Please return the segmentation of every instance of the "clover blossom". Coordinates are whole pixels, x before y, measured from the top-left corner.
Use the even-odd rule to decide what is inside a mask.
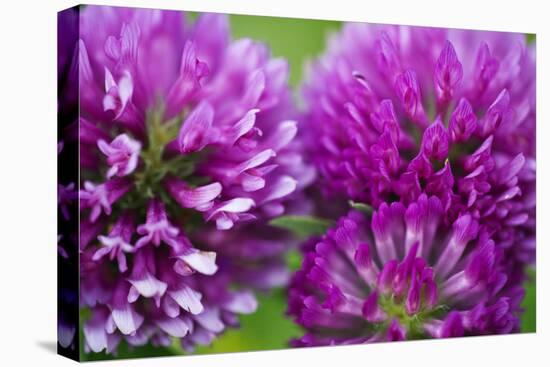
[[[520,288],[513,296],[504,292],[508,282],[506,270],[500,262],[503,252],[470,214],[463,214],[450,224],[445,221],[444,204],[438,197],[421,194],[417,200],[407,205],[397,202],[390,204],[383,203],[371,216],[355,210],[341,218],[322,238],[309,241],[305,247],[305,258],[301,268],[294,276],[289,289],[289,313],[306,331],[306,335],[292,342],[296,346],[306,346],[363,343],[424,338],[437,338],[517,332],[519,327],[519,303],[523,294]]]
[[[535,261],[535,167],[535,50],[522,34],[350,23],[330,39],[328,49],[309,69],[302,91],[307,105],[304,128],[309,153],[319,172],[319,186],[326,197],[350,201],[353,207],[375,209],[371,219],[354,212],[342,218],[317,244],[312,239],[305,247],[303,268],[294,276],[290,290],[289,313],[308,331],[296,345],[318,345],[517,332],[527,266]]]
[[[79,39],[76,46],[80,87],[80,115],[77,123],[81,168],[80,199],[81,304],[91,311],[84,324],[85,347],[87,351],[114,353],[122,340],[133,346],[148,344],[168,346],[175,337],[189,351],[196,345],[207,345],[228,327],[238,326],[238,314],[253,313],[257,306],[253,290],[283,284],[269,280],[270,269],[261,263],[281,263],[284,249],[267,256],[256,255],[254,248],[264,253],[263,238],[247,236],[247,257],[238,257],[223,247],[239,248],[236,233],[245,233],[244,225],[262,226],[263,221],[286,212],[289,198],[299,198],[299,193],[313,178],[314,171],[301,158],[301,143],[296,139],[297,123],[287,82],[288,68],[286,61],[272,58],[266,45],[248,39],[230,40],[228,17],[217,14],[202,14],[193,22],[188,21],[182,12],[176,11],[87,6],[81,10]],[[252,270],[260,269],[265,281],[245,282]],[[225,246],[218,247],[219,238],[224,238]]]
[[[535,47],[527,43],[525,34],[349,23],[329,41],[328,50],[310,68],[302,91],[307,104],[305,129],[308,133],[310,155],[315,162],[320,174],[320,186],[326,195],[367,204],[377,208],[384,203],[399,201],[405,204],[413,202],[422,194],[437,196],[445,208],[446,221],[451,222],[468,212],[506,253],[505,260],[518,285],[525,280],[524,265],[533,263],[535,256],[536,163],[535,128],[536,112]]]

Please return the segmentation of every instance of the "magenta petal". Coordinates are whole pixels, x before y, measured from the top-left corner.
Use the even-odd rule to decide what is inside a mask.
[[[400,324],[397,320],[398,319],[393,319],[388,329],[387,334],[387,340],[390,341],[400,341],[405,340],[406,336],[406,329],[402,326]]]
[[[443,49],[437,61],[434,76],[435,83],[437,94],[438,102],[447,102],[452,97],[457,86],[462,79],[463,73],[462,65],[459,61],[454,48],[451,42],[446,41]]]
[[[180,74],[178,78],[172,86],[167,96],[167,116],[172,117],[180,113],[192,97],[200,88],[200,83],[202,78],[209,74],[209,68],[207,64],[199,60],[196,53],[196,44],[192,41],[187,41],[184,46],[181,60]]]
[[[283,198],[289,195],[295,191],[298,183],[295,179],[290,176],[282,176],[276,181],[271,183],[271,185],[263,191],[264,195],[259,202],[261,204],[267,203],[267,202]]]
[[[407,313],[410,315],[416,314],[419,310],[421,305],[420,302],[420,281],[417,279],[415,270],[414,269],[412,274],[408,292],[405,305]]]
[[[448,157],[447,156],[449,151],[449,140],[447,131],[442,122],[439,116],[424,132],[422,140],[422,151],[427,157],[439,160],[442,160]]]
[[[207,218],[207,220],[218,214],[222,212],[235,213],[242,213],[247,211],[251,209],[255,204],[253,200],[249,198],[235,198],[219,204],[219,205],[214,208]]]
[[[267,149],[257,154],[248,160],[243,162],[238,165],[234,168],[235,173],[241,173],[252,168],[255,168],[266,162],[273,157],[277,156],[276,155],[275,151],[271,149]]]
[[[214,74],[222,61],[224,52],[230,40],[229,17],[225,14],[204,13],[200,15],[197,19],[193,28],[193,33],[192,38],[196,47],[196,55],[198,59],[204,61],[209,67]]]
[[[379,298],[378,292],[374,291],[367,297],[362,306],[362,316],[370,322],[376,323],[381,322],[385,320],[387,316],[382,309],[378,306],[378,296]]]
[[[286,120],[279,123],[276,128],[272,133],[267,141],[262,145],[272,147],[270,148],[276,152],[279,151],[288,145],[295,137],[298,131],[297,122],[292,120]]]
[[[427,118],[422,103],[422,98],[420,92],[420,86],[419,86],[416,74],[413,70],[409,69],[397,76],[395,84],[395,91],[402,104],[405,111],[410,118],[421,127],[424,127],[427,123]]]
[[[476,79],[475,87],[473,95],[478,96],[482,95],[486,90],[490,82],[494,78],[498,71],[500,64],[498,60],[492,56],[487,43],[483,42],[480,46],[477,53],[475,64],[475,81]]]
[[[400,72],[401,68],[401,64],[398,53],[394,44],[390,38],[387,32],[382,32],[380,39],[376,43],[377,59],[376,59],[379,69],[391,80],[394,76]]]
[[[477,128],[477,118],[470,103],[465,98],[461,98],[455,110],[453,111],[449,120],[449,131],[452,142],[462,142],[467,141]]]
[[[256,115],[259,111],[259,109],[251,109],[239,120],[232,126],[225,129],[221,132],[220,141],[222,144],[229,145],[233,145],[242,137],[250,132],[253,128],[255,124],[256,119]]]
[[[453,234],[439,258],[439,259],[435,266],[435,269],[439,277],[444,278],[451,272],[463,253],[468,242],[475,238],[478,233],[478,222],[468,214],[464,214],[455,221],[453,225]]]
[[[502,124],[508,116],[510,101],[510,94],[507,89],[503,89],[497,97],[495,101],[491,105],[486,112],[484,117],[480,121],[479,130],[481,136],[486,137],[495,132],[498,127]]]
[[[203,211],[209,208],[213,204],[213,200],[221,194],[222,190],[222,186],[220,183],[216,182],[206,185],[193,188],[189,187],[185,182],[174,178],[171,178],[166,181],[166,187],[174,199],[184,208],[196,208],[199,210]]]
[[[215,136],[212,127],[214,115],[214,111],[211,105],[207,102],[202,102],[190,113],[184,122],[177,138],[181,154],[186,154],[202,150],[207,145],[215,141]]]
[[[462,323],[462,319],[459,313],[453,310],[447,317],[442,325],[440,333],[442,338],[457,337],[463,336],[464,332]]]

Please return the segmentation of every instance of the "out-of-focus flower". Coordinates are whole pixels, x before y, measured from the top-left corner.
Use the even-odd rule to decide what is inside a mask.
[[[272,269],[259,265],[266,263],[278,264],[283,255],[283,250],[266,255],[263,237],[251,235],[241,244],[237,235],[248,222],[260,227],[265,220],[285,213],[290,198],[301,198],[299,192],[313,180],[314,172],[302,159],[300,142],[296,141],[297,125],[287,82],[288,66],[284,60],[271,58],[266,46],[248,39],[231,41],[227,16],[203,13],[191,24],[182,12],[93,6],[81,10],[79,42],[77,46],[79,61],[81,114],[79,122],[81,177],[81,294],[83,306],[90,307],[91,317],[84,324],[86,350],[114,353],[121,339],[132,345],[168,345],[171,337],[180,338],[182,346],[190,350],[195,344],[208,344],[227,327],[238,325],[237,315],[253,312],[257,305],[251,289],[270,287]],[[237,282],[243,286],[234,291]]]
[[[500,262],[503,252],[472,215],[463,213],[452,223],[446,223],[443,203],[438,197],[422,195],[406,206],[401,203],[383,204],[369,217],[361,212],[353,211],[343,218],[319,240],[310,242],[304,247],[305,259],[301,269],[294,275],[289,292],[289,312],[308,332],[293,343],[297,346],[348,344],[423,338],[436,338],[517,332],[519,327],[519,304],[523,293],[519,286],[513,296],[502,291],[508,286],[508,271]]]

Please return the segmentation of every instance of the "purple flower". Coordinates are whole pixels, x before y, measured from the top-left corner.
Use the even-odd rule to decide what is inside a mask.
[[[80,204],[81,214],[81,299],[92,315],[83,326],[87,351],[115,353],[121,339],[132,345],[168,345],[175,336],[186,349],[208,344],[227,328],[238,325],[238,314],[254,312],[256,304],[252,289],[282,285],[288,278],[288,272],[278,278],[286,245],[269,250],[264,238],[249,227],[264,226],[265,220],[282,214],[302,202],[301,190],[314,179],[314,170],[301,159],[302,144],[297,138],[297,123],[287,82],[288,66],[284,60],[271,58],[267,46],[248,39],[231,41],[227,16],[206,13],[190,24],[182,12],[95,6],[88,6],[81,11],[80,38],[76,46],[79,61],[80,101],[79,133],[81,174]]]
[[[136,169],[141,148],[141,143],[128,137],[128,134],[122,134],[118,136],[109,144],[103,140],[98,140],[98,146],[102,153],[107,156],[107,162],[111,167],[107,173],[107,177],[110,178],[115,175],[120,176],[125,176],[131,173]]]
[[[307,105],[306,128],[309,150],[320,174],[320,185],[326,195],[365,203],[374,207],[397,200],[406,205],[416,201],[422,193],[440,198],[445,211],[445,220],[450,223],[467,214],[478,222],[481,230],[492,236],[496,246],[505,250],[504,261],[510,264],[509,272],[524,271],[525,265],[533,262],[535,255],[535,93],[535,47],[526,43],[524,34],[362,24],[346,24],[341,32],[332,39],[324,56],[310,68],[303,92]],[[524,280],[524,276],[518,276],[517,284]]]
[[[112,179],[102,184],[97,185],[92,183],[89,181],[84,182],[83,188],[80,192],[81,209],[85,209],[90,208],[89,220],[93,222],[97,220],[103,212],[106,216],[112,214],[112,205],[115,202],[127,193],[131,186],[130,181],[123,179]]]
[[[148,207],[146,223],[138,226],[137,231],[138,234],[143,236],[136,242],[136,248],[138,249],[150,243],[158,247],[163,242],[175,248],[178,246],[177,236],[180,231],[169,222],[168,219],[164,204],[160,201],[156,200],[152,200]]]
[[[114,225],[108,236],[99,235],[97,238],[103,247],[97,250],[93,255],[92,260],[96,261],[105,256],[109,255],[110,260],[114,260],[116,258],[118,262],[119,270],[122,273],[127,270],[126,253],[130,253],[133,252],[133,245],[129,243],[133,234],[134,229],[133,218],[128,214],[123,214]]]
[[[504,255],[489,234],[482,229],[470,214],[463,214],[451,223],[446,223],[443,203],[438,197],[422,195],[406,206],[401,203],[383,204],[369,217],[363,213],[354,211],[339,219],[337,224],[320,239],[311,241],[304,247],[305,257],[302,267],[294,276],[289,291],[289,312],[307,333],[293,343],[297,346],[305,346],[362,343],[423,338],[436,338],[518,332],[521,292],[512,297],[502,291],[507,287],[508,277],[499,260]]]

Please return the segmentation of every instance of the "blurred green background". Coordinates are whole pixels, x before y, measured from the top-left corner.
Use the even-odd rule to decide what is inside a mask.
[[[254,16],[238,15],[231,15],[231,22],[233,38],[250,37],[268,44],[272,51],[272,55],[276,57],[283,57],[288,60],[290,67],[290,83],[292,87],[296,87],[301,80],[304,63],[305,61],[321,54],[326,44],[327,36],[340,28],[341,22],[298,19]]]
[[[292,87],[297,87],[301,80],[303,68],[306,61],[320,54],[326,45],[327,36],[341,27],[340,22],[282,18],[238,15],[232,15],[230,16],[233,38],[250,37],[268,44],[271,48],[273,57],[286,57],[290,66],[290,83]],[[268,293],[259,295],[259,310],[254,314],[241,316],[241,328],[229,330],[209,347],[199,347],[194,354],[203,354],[287,348],[289,339],[301,335],[300,328],[285,316],[286,306],[285,290],[278,289]],[[535,286],[535,271],[530,271],[531,281],[527,282],[525,299],[523,305],[525,312],[522,318],[522,332],[534,332],[536,323]],[[163,348],[143,347],[130,350],[123,344],[119,349],[118,358],[148,357],[180,354],[184,353],[176,342],[171,348]],[[113,358],[102,353],[84,355],[84,359],[92,360]],[[294,253],[289,259],[289,266],[294,267],[300,264]],[[528,37],[529,41],[533,41],[535,37]]]

